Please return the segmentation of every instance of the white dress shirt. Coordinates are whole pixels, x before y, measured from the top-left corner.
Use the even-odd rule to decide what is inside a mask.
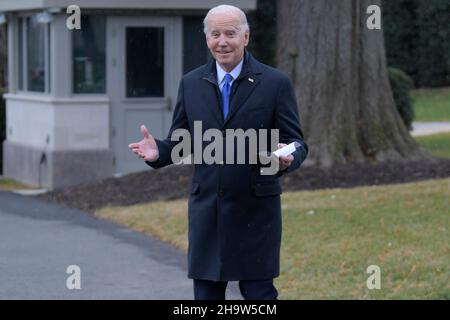
[[[240,63],[230,72],[225,72],[227,71],[223,70],[221,66],[216,62],[217,78],[219,86],[221,91],[225,83],[224,80],[225,75],[228,73],[233,77],[233,79],[230,83],[230,88],[234,81],[240,74],[242,70],[243,64],[243,60],[245,59],[242,59]]]

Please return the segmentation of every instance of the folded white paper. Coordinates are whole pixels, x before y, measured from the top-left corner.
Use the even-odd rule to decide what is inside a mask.
[[[287,156],[293,153],[300,145],[298,142],[294,142],[290,144],[279,149],[272,153],[278,157],[283,156]]]

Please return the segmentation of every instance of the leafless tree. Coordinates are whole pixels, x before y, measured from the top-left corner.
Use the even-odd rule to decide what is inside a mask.
[[[277,9],[278,21],[277,65],[290,76],[294,84],[301,111],[301,119],[306,139],[310,147],[309,163],[324,166],[330,166],[337,163],[360,163],[390,161],[432,159],[431,155],[422,149],[411,136],[402,121],[396,108],[388,77],[383,34],[382,30],[370,30],[367,26],[367,8],[371,5],[381,6],[381,0],[279,0]]]

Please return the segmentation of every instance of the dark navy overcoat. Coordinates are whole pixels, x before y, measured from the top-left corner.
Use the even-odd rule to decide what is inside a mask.
[[[301,145],[294,153],[294,161],[288,169],[273,175],[261,175],[259,164],[230,164],[226,162],[211,164],[195,164],[189,200],[188,213],[189,224],[188,278],[221,281],[253,280],[272,279],[279,275],[280,246],[282,225],[280,195],[282,191],[280,186],[279,177],[298,168],[307,156],[308,148],[304,140],[300,125],[298,110],[293,88],[287,76],[275,69],[258,62],[250,53],[246,51],[242,70],[240,75],[234,82],[231,89],[230,110],[226,119],[223,118],[221,93],[217,81],[215,60],[185,75],[181,80],[171,128],[167,140],[156,140],[159,151],[159,160],[146,163],[155,169],[172,164],[171,154],[172,148],[178,143],[170,138],[175,129],[184,128],[190,132],[194,141],[194,121],[201,121],[203,134],[206,129],[216,128],[225,133],[227,129],[279,129],[280,142],[288,144],[295,141]]]

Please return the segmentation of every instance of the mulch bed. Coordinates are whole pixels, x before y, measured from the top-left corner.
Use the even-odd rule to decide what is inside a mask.
[[[131,174],[118,178],[111,178],[92,183],[59,189],[36,197],[91,213],[98,209],[108,206],[122,206],[154,201],[179,199],[187,197],[193,170],[193,166],[171,166],[157,170],[150,170]],[[385,163],[374,165],[348,164],[344,165],[337,165],[328,169],[310,166],[301,168],[281,178],[284,191],[311,190],[330,188],[347,188],[359,186],[392,184],[450,177],[450,159],[437,159],[432,162],[415,162]]]

